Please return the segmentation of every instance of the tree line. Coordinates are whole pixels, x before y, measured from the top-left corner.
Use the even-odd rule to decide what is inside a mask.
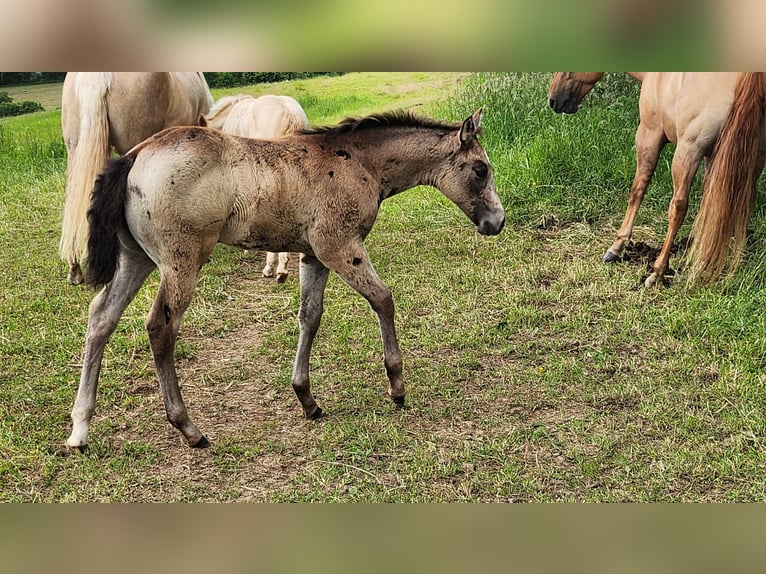
[[[321,75],[341,75],[337,72],[203,72],[210,88],[227,88],[262,83],[268,83],[305,78]],[[63,81],[67,72],[0,72],[0,85],[18,85],[59,81]]]

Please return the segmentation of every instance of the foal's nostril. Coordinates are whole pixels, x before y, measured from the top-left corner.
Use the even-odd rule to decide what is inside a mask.
[[[556,100],[553,98],[549,98],[548,102],[550,107],[555,110],[556,108]]]

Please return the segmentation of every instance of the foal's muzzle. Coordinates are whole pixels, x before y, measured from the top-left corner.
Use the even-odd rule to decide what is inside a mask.
[[[477,231],[483,235],[498,235],[502,230],[505,223],[505,213],[503,209],[499,209],[495,210],[477,210],[476,219]]]

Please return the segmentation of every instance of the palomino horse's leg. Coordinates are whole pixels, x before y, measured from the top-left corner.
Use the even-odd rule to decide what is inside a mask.
[[[679,144],[672,159],[672,176],[674,191],[668,210],[668,228],[662,248],[654,264],[652,272],[645,281],[645,285],[648,289],[653,286],[664,277],[668,270],[670,253],[678,231],[684,220],[688,206],[689,191],[703,155],[703,150],[698,147]]]
[[[84,449],[87,445],[88,428],[95,410],[97,386],[104,349],[109,338],[115,329],[125,309],[133,299],[149,274],[155,268],[154,264],[143,252],[131,251],[124,249],[120,256],[120,261],[113,279],[93,300],[90,305],[82,372],[76,399],[71,415],[73,426],[72,432],[66,443],[69,448]]]
[[[390,290],[380,279],[370,263],[369,258],[363,245],[352,246],[340,252],[333,257],[333,262],[329,264],[332,270],[336,271],[347,284],[364,296],[378,316],[384,352],[384,363],[389,380],[389,394],[394,402],[400,406],[404,404],[405,389],[402,377],[402,358],[395,330],[394,318],[395,312],[393,299]]]
[[[196,448],[204,448],[209,446],[208,440],[196,427],[190,419],[180,391],[174,360],[175,346],[183,314],[191,301],[196,285],[198,272],[196,266],[191,268],[183,263],[191,262],[192,256],[183,261],[177,260],[173,263],[180,269],[163,268],[160,286],[146,322],[146,326],[158,375],[160,388],[164,403],[168,421],[183,434],[189,445]]]
[[[630,190],[627,209],[615,241],[603,257],[603,262],[613,262],[621,260],[624,248],[631,238],[634,222],[639,208],[657,165],[660,152],[667,141],[662,130],[649,130],[641,123],[636,133],[636,155],[637,159],[635,176]]]
[[[321,416],[322,410],[316,403],[310,391],[309,372],[309,361],[312,344],[320,324],[323,308],[324,291],[330,270],[313,256],[303,255],[300,262],[300,282],[301,302],[298,316],[300,328],[300,332],[298,346],[292,374],[292,384],[307,418],[315,419]]]

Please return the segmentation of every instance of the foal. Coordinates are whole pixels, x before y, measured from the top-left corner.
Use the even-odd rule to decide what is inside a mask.
[[[394,327],[394,305],[391,293],[375,273],[364,245],[384,199],[418,185],[433,185],[455,203],[485,236],[500,233],[506,216],[496,191],[489,160],[477,138],[481,108],[461,123],[451,124],[400,113],[377,115],[275,140],[243,139],[204,127],[169,128],[139,145],[122,158],[112,160],[97,182],[89,212],[90,225],[88,283],[105,286],[90,304],[81,380],[72,414],[73,430],[66,444],[71,448],[84,448],[95,405],[97,382],[105,345],[130,301],[156,266],[162,279],[146,324],[168,420],[194,448],[208,446],[208,440],[190,420],[179,389],[173,354],[182,316],[191,302],[200,269],[218,242],[242,248],[304,253],[300,265],[300,332],[291,382],[307,418],[314,419],[323,414],[309,390],[309,355],[323,310],[323,292],[331,269],[369,302],[379,319],[390,396],[396,404],[403,404],[402,358]]]

